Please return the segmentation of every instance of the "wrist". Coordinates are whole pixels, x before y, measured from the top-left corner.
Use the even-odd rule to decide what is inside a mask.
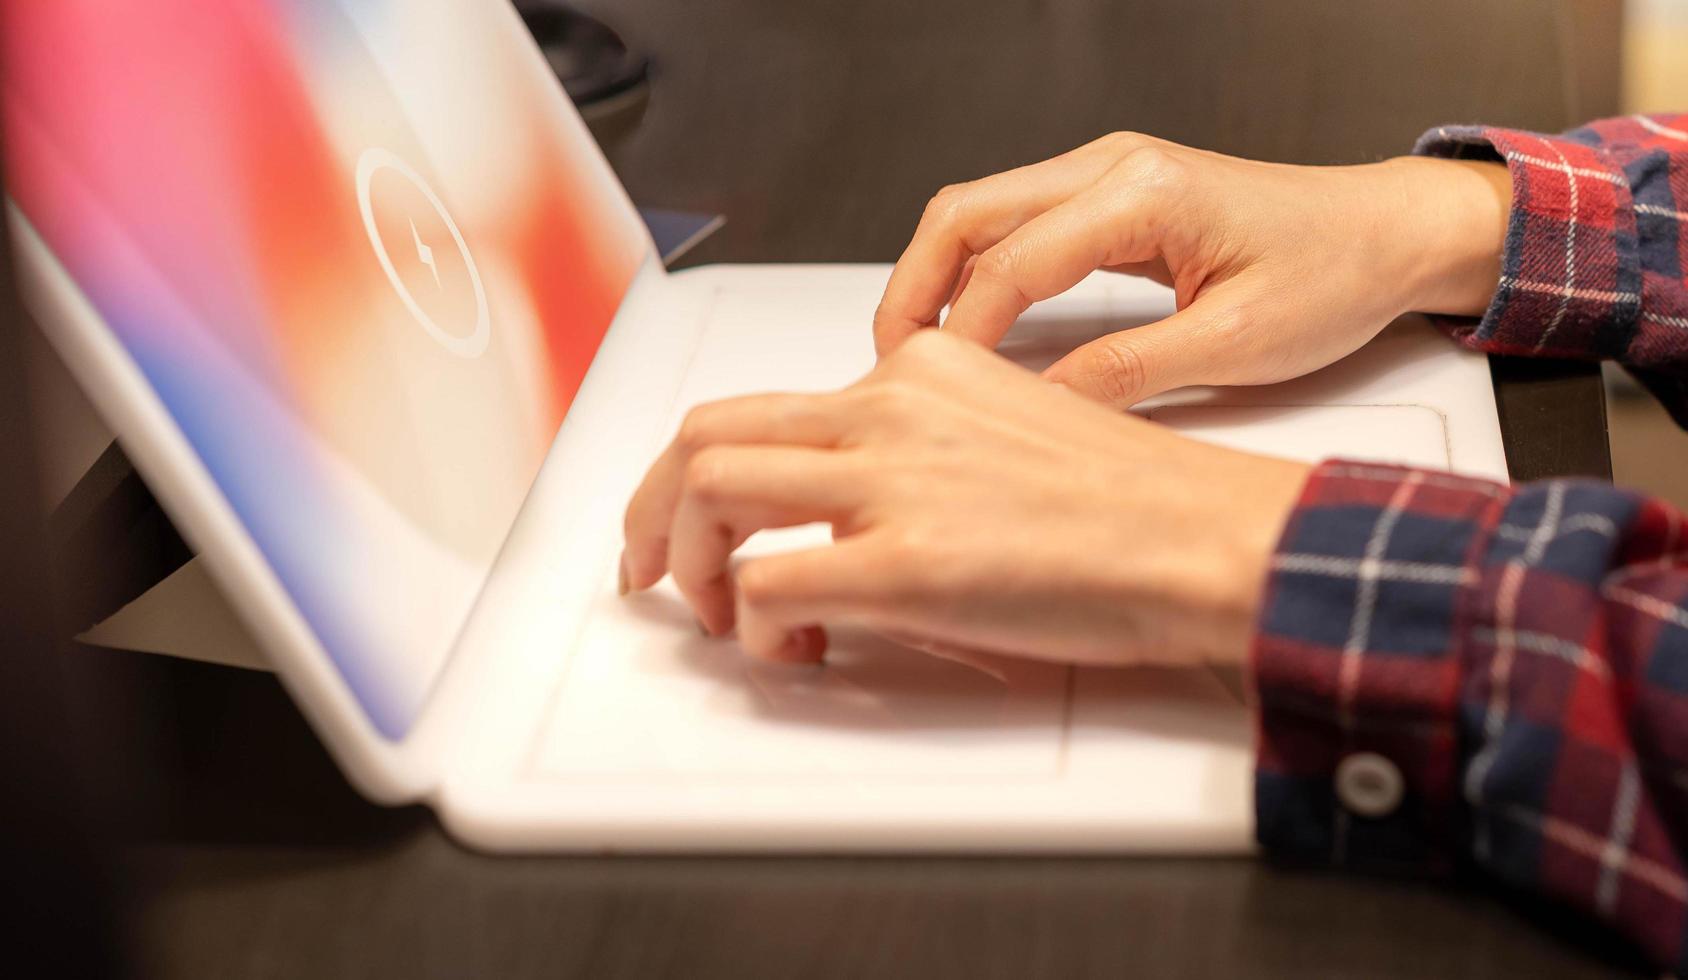
[[[1499,284],[1511,205],[1511,177],[1504,163],[1403,156],[1374,165],[1384,178],[1382,202],[1396,213],[1397,220],[1388,223],[1390,241],[1380,245],[1395,255],[1394,269],[1399,295],[1400,312],[1419,312],[1478,317],[1486,311]]]
[[[1305,463],[1269,457],[1245,456],[1246,473],[1235,485],[1249,489],[1232,497],[1232,519],[1228,526],[1223,587],[1214,591],[1219,603],[1212,624],[1216,629],[1208,660],[1225,666],[1245,663],[1257,629],[1273,562],[1284,527],[1296,506],[1313,468]]]

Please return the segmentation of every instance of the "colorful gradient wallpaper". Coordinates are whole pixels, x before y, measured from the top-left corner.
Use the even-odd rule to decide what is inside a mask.
[[[620,301],[651,247],[634,210],[502,0],[150,0],[142,5],[91,0],[0,0],[6,162],[11,195],[156,390],[379,731],[396,740],[412,727]]]

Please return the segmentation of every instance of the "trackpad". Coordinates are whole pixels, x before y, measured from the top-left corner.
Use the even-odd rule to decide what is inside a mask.
[[[704,638],[678,593],[666,582],[648,593],[621,600],[608,582],[573,657],[541,749],[539,769],[552,774],[804,776],[955,777],[1053,776],[1059,773],[1067,706],[1067,667],[1021,661],[992,662],[992,672],[919,653],[860,630],[835,630],[825,666],[789,666],[756,662],[741,654],[735,640]],[[760,535],[746,546],[747,553],[788,550],[828,540],[824,526]]]
[[[1148,410],[1147,417],[1192,437],[1241,450],[1311,462],[1334,457],[1379,461],[1419,467],[1450,468],[1449,433],[1443,416],[1432,408],[1409,404],[1390,405],[1279,406],[1171,405]]]

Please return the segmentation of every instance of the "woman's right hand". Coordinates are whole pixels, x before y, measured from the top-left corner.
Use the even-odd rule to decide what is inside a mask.
[[[1054,159],[941,191],[928,206],[886,289],[874,322],[875,344],[882,357],[919,329],[936,327],[941,308],[951,305],[942,330],[993,347],[1030,304],[1063,292],[1098,268],[1149,276],[1175,289],[1177,312],[1162,321],[1108,335],[1073,351],[1046,371],[1045,378],[1122,409],[1161,391],[1192,384],[1250,385],[1277,382],[1318,369],[1358,349],[1397,316],[1409,311],[1476,315],[1484,310],[1497,286],[1510,202],[1510,178],[1503,164],[1407,157],[1361,166],[1315,167],[1257,163],[1134,134],[1112,134]]]
[[[1022,368],[965,341],[930,332],[899,347],[862,380],[837,393],[755,395],[697,407],[647,475],[626,510],[625,590],[646,589],[669,573],[708,634],[734,632],[749,654],[778,660],[813,661],[823,656],[826,626],[861,625],[938,656],[1008,655],[1087,664],[1241,664],[1249,651],[1275,544],[1308,475],[1307,465],[1212,446],[1041,382]],[[734,551],[761,529],[830,523],[833,544],[734,562]]]

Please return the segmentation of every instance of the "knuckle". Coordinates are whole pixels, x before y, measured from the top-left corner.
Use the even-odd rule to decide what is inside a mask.
[[[892,567],[914,567],[909,564],[930,556],[930,537],[917,528],[906,525],[887,532],[882,540],[883,554],[888,565]]]
[[[1127,152],[1142,144],[1145,138],[1141,134],[1131,131],[1120,130],[1108,133],[1096,140],[1095,145],[1121,153]]]
[[[1180,186],[1187,178],[1187,168],[1185,162],[1175,153],[1164,147],[1152,145],[1143,145],[1132,150],[1113,168],[1117,177],[1137,186],[1157,190],[1165,190]]]
[[[769,568],[765,563],[753,561],[740,566],[734,577],[734,587],[741,600],[748,605],[765,607],[776,599],[781,584],[773,569]]]
[[[894,459],[887,465],[880,467],[877,473],[879,500],[896,507],[927,500],[937,484],[936,478],[945,475],[928,460],[910,459],[905,455],[900,459]],[[921,443],[922,448],[930,447],[930,433]]]
[[[1000,246],[991,248],[979,257],[975,265],[974,274],[975,278],[1011,283],[1015,281],[1024,268],[1025,262],[1019,250]]]
[[[709,406],[696,406],[689,410],[684,417],[675,438],[676,445],[683,450],[694,451],[707,445],[711,424],[712,413]]]
[[[673,583],[683,596],[690,598],[698,596],[707,587],[707,583],[696,569],[690,567],[671,554],[670,559],[671,564],[670,573]]]
[[[890,380],[870,387],[864,391],[868,400],[868,412],[876,418],[899,421],[919,416],[920,391],[913,385],[903,380]]]
[[[969,184],[949,184],[940,188],[931,198],[925,208],[923,217],[927,222],[938,225],[948,224],[957,218],[964,206],[968,193]]]
[[[705,450],[695,455],[687,462],[684,477],[685,492],[702,503],[718,502],[727,491],[731,474],[727,466],[727,461],[719,451]]]
[[[922,329],[910,336],[898,349],[895,359],[901,364],[921,365],[929,363],[942,356],[942,352],[953,339],[937,329]]]
[[[1148,371],[1142,355],[1132,346],[1120,343],[1099,346],[1092,360],[1096,390],[1111,404],[1124,407],[1135,403],[1147,387]]]

